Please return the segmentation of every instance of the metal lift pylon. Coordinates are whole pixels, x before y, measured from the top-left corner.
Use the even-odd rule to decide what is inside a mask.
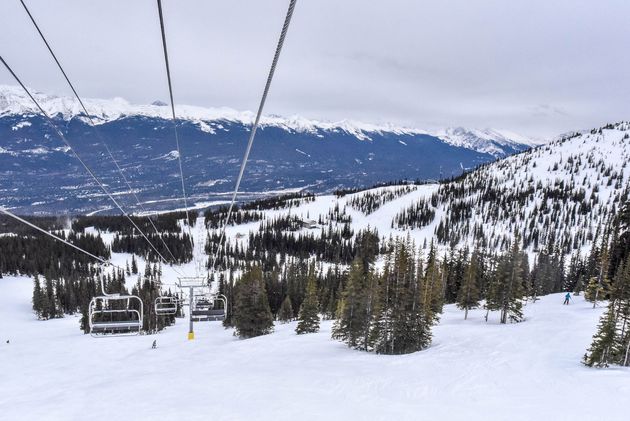
[[[189,323],[188,340],[195,340],[194,325],[194,321],[219,321],[225,319],[227,312],[227,299],[224,295],[210,292],[210,286],[207,278],[201,277],[179,277],[177,284],[181,291],[188,290],[189,296]],[[208,303],[207,307],[202,310],[197,309],[198,304],[195,292],[203,289],[208,290],[208,294],[201,294]],[[211,309],[210,305],[214,306],[218,302],[223,303],[223,309]]]

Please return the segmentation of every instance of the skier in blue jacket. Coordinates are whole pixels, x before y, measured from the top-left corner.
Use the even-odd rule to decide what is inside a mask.
[[[563,305],[569,305],[570,299],[571,301],[571,296],[570,292],[567,292],[566,296],[565,294],[565,299]]]

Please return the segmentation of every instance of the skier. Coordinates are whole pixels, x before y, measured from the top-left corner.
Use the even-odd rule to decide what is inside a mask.
[[[571,301],[571,296],[570,292],[567,292],[567,295],[566,293],[563,305],[569,305],[570,299]]]
[[[157,340],[154,340],[152,345],[152,349],[156,349],[157,347]]]

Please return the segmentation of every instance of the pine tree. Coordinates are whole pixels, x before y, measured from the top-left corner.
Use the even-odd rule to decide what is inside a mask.
[[[425,313],[425,319],[427,324],[432,325],[438,322],[443,309],[443,274],[440,268],[437,256],[437,251],[432,241],[428,254],[424,278],[422,296],[422,307]]]
[[[135,275],[138,274],[138,268],[137,263],[135,257],[135,255],[132,255],[131,272],[131,273]]]
[[[332,330],[332,337],[344,342],[351,348],[367,350],[368,345],[365,340],[369,335],[369,331],[371,319],[369,316],[368,287],[367,277],[364,271],[363,261],[357,257],[353,262],[351,267],[346,285],[338,304],[337,317]]]
[[[584,296],[585,300],[593,303],[593,308],[597,307],[598,300],[604,300],[608,295],[610,287],[609,281],[605,278],[601,279],[598,277],[592,277],[589,281],[584,291]]]
[[[314,333],[319,331],[319,327],[320,321],[318,313],[319,305],[317,294],[317,286],[316,277],[314,271],[314,266],[309,270],[309,274],[305,298],[300,308],[298,318],[298,323],[296,329],[296,334]]]
[[[501,298],[501,324],[507,323],[508,319],[513,322],[517,322],[521,321],[523,316],[522,309],[522,299],[524,295],[523,286],[524,282],[523,269],[522,260],[523,262],[523,255],[520,250],[519,243],[520,239],[517,235],[513,241],[509,254],[508,252],[500,261],[498,267],[498,274],[500,283],[502,287]]]
[[[322,310],[324,320],[331,320],[335,318],[336,314],[337,302],[335,294],[335,290],[331,288],[329,296],[323,309]]]
[[[593,336],[593,343],[585,355],[583,361],[587,366],[606,367],[610,364],[629,365],[630,361],[630,286],[630,255],[627,260],[619,265],[614,280],[610,293],[610,301],[607,310],[600,320],[597,333]]]
[[[465,311],[464,320],[467,320],[468,313],[469,309],[480,307],[479,306],[480,293],[478,283],[478,252],[476,249],[472,255],[469,262],[466,264],[457,299],[457,306]]]
[[[497,269],[499,260],[499,257],[493,255],[492,260],[492,267],[486,287],[485,300],[484,308],[486,309],[485,321],[487,322],[491,311],[497,311],[501,309],[502,283]]]
[[[294,313],[290,297],[287,295],[283,301],[279,310],[277,319],[282,323],[286,323],[292,321],[294,318]]]
[[[262,270],[258,267],[254,267],[243,274],[242,278],[235,284],[235,298],[233,320],[237,335],[242,338],[250,338],[271,333],[273,330],[273,317],[269,305],[262,274]]]
[[[615,312],[613,307],[609,306],[608,310],[603,315],[598,326],[598,332],[593,338],[593,342],[586,355],[584,355],[583,363],[589,366],[600,367],[607,367],[611,361],[611,350],[613,349],[615,341],[615,333],[616,327]]]
[[[383,276],[379,281],[378,295],[374,307],[374,320],[371,327],[370,338],[370,345],[377,353],[390,354],[404,354],[418,351],[429,346],[431,339],[430,327],[433,317],[428,317],[423,305],[425,297],[423,286],[424,278],[422,274],[422,266],[421,259],[416,259],[415,246],[409,240],[397,242],[395,247],[394,256],[387,256]]]
[[[588,301],[593,302],[593,308],[597,307],[597,302],[606,298],[608,289],[610,285],[608,278],[608,267],[610,262],[608,248],[608,240],[607,236],[603,236],[601,248],[600,246],[599,258],[596,277],[591,278],[587,287],[585,294],[585,299]]]
[[[50,275],[46,274],[44,282],[45,286],[44,296],[45,294],[44,306],[45,304],[45,310],[41,313],[43,313],[45,319],[54,318],[58,316],[58,308],[57,301],[54,289],[53,281]]]
[[[32,302],[32,307],[38,319],[42,319],[42,313],[44,305],[43,304],[43,295],[38,276],[36,275],[34,278],[34,284]]]

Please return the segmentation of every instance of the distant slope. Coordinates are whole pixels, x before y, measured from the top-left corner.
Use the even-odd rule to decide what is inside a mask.
[[[306,188],[315,192],[329,192],[335,189],[370,185],[400,179],[435,179],[456,175],[467,169],[528,149],[531,143],[519,136],[490,130],[483,131],[458,129],[432,134],[422,130],[345,121],[330,123],[295,117],[265,116],[257,138],[243,186],[245,191],[262,192]],[[111,206],[101,192],[77,164],[22,91],[14,87],[0,86],[0,192],[4,197],[3,204],[25,213],[90,212]],[[86,105],[99,124],[101,133],[131,180],[140,197],[152,207],[178,208],[180,191],[169,108],[157,101],[152,105],[132,105],[121,99],[108,100],[86,100]],[[188,106],[177,106],[187,187],[197,203],[221,199],[233,186],[253,117],[252,113],[235,111],[227,108],[210,109]],[[37,93],[37,98],[63,129],[71,143],[113,190],[121,194],[122,203],[134,203],[123,194],[126,189],[106,155],[100,140],[73,99]]]
[[[630,160],[630,122],[621,122],[580,134],[574,134],[548,144],[482,167],[454,182],[443,185],[430,199],[431,205],[443,213],[435,231],[439,240],[445,244],[465,240],[503,249],[517,233],[532,250],[553,246],[567,252],[589,246],[597,231],[628,199],[630,174],[626,166]]]
[[[266,212],[267,218],[290,213],[301,218],[317,221],[321,218],[325,227],[330,221],[330,216],[336,208],[349,219],[355,232],[368,227],[376,228],[382,237],[410,235],[417,245],[422,246],[433,240],[445,248],[452,244],[460,246],[478,244],[492,250],[505,250],[515,235],[519,235],[528,251],[533,252],[552,246],[566,254],[589,249],[599,230],[629,197],[630,187],[630,171],[626,168],[630,158],[630,123],[622,122],[585,133],[568,136],[554,142],[484,166],[448,183],[417,186],[392,186],[366,190],[341,197],[321,196],[310,202],[288,209]],[[233,228],[242,233],[258,229],[259,223]]]

